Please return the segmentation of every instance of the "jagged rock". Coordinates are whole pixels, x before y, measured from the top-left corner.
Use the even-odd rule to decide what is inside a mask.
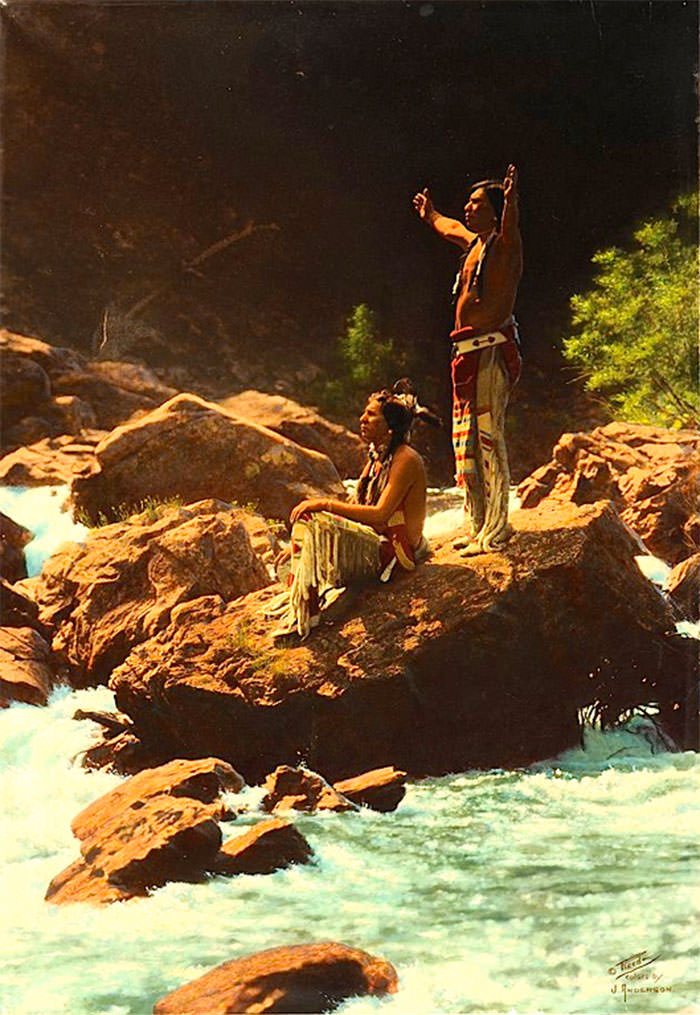
[[[89,770],[107,769],[121,775],[132,775],[164,763],[168,758],[161,753],[155,752],[146,747],[138,737],[130,732],[124,732],[110,737],[106,737],[83,752],[81,763],[83,767]]]
[[[105,437],[104,431],[83,431],[78,438],[68,435],[42,439],[28,446],[12,451],[0,458],[0,485],[33,487],[51,485],[66,485],[71,483],[76,472],[93,464],[96,445]]]
[[[242,874],[268,874],[291,865],[307,863],[314,854],[306,840],[291,822],[279,819],[269,819],[255,825],[244,834],[226,842],[214,860],[213,872],[232,876]]]
[[[86,364],[84,369],[65,373],[53,381],[53,391],[59,395],[76,395],[91,405],[95,413],[98,427],[108,431],[130,419],[151,411],[177,394],[176,390],[164,384],[146,367],[131,363],[99,361]]]
[[[365,446],[358,436],[339,424],[327,420],[315,410],[283,396],[252,390],[248,390],[222,400],[218,404],[229,412],[276,432],[302,446],[322,453],[332,461],[341,476],[345,478],[358,477],[366,459]]]
[[[24,548],[33,537],[31,532],[0,511],[0,577],[12,583],[27,577],[26,561],[24,554]]]
[[[16,701],[37,705],[46,705],[53,684],[54,668],[49,647],[39,633],[32,628],[18,627],[1,627],[0,632],[0,707],[7,707],[11,702]]]
[[[208,500],[182,507],[174,504],[150,507],[126,521],[91,530],[83,544],[68,544],[47,561],[34,591],[41,619],[51,633],[53,649],[73,686],[86,686],[106,682],[114,666],[122,662],[133,647],[173,621],[178,607],[194,598],[210,595],[222,603],[270,583],[269,574],[250,543],[248,524],[259,536],[261,521],[218,501]]]
[[[244,781],[229,765],[214,757],[196,761],[177,760],[155,769],[147,770],[129,779],[91,804],[76,816],[70,827],[80,842],[81,857],[53,879],[46,893],[46,900],[56,904],[83,901],[104,904],[146,894],[148,890],[174,880],[200,880],[212,866],[221,845],[221,832],[217,822],[222,817],[222,806],[215,801],[222,789],[237,793]]]
[[[330,785],[318,774],[309,770],[282,765],[269,774],[264,783],[266,794],[260,803],[263,810],[274,813],[295,810],[310,812],[324,810],[339,812],[357,809],[350,800],[346,799]]]
[[[665,589],[673,601],[679,608],[687,619],[695,621],[700,619],[699,601],[700,581],[700,554],[695,554],[675,566],[667,577],[665,584]]]
[[[38,605],[23,592],[21,588],[0,578],[0,627],[23,627],[32,628],[38,632],[42,637],[46,637],[47,631],[38,619]]]
[[[131,729],[133,725],[129,717],[122,713],[79,709],[77,709],[73,716],[73,720],[80,721],[87,720],[99,724],[110,736],[115,736]]]
[[[651,426],[615,422],[586,433],[563,434],[554,448],[551,461],[534,472],[519,485],[518,492],[523,509],[538,507],[545,499],[549,502],[585,504],[608,498],[615,503],[623,519],[640,537],[650,552],[673,564],[692,553],[699,546],[692,534],[692,517],[696,512],[700,487],[700,432],[667,430]]]
[[[184,616],[132,651],[110,680],[119,708],[133,718],[138,736],[193,756],[209,753],[229,759],[254,784],[278,765],[306,764],[333,781],[391,764],[414,775],[441,774],[477,767],[512,767],[551,757],[579,741],[576,709],[597,700],[619,710],[650,701],[684,701],[685,672],[675,644],[672,659],[667,634],[675,625],[671,610],[640,572],[634,558],[639,549],[610,504],[516,512],[512,519],[516,531],[505,551],[462,560],[447,541],[436,544],[434,557],[411,574],[398,575],[388,586],[372,583],[338,601],[333,622],[323,621],[306,642],[281,645],[270,637],[274,622],[264,620],[260,608],[280,590],[277,585],[213,610],[210,597],[183,605]]]
[[[364,806],[382,812],[394,811],[406,793],[405,782],[408,774],[391,766],[383,767],[354,777],[334,783],[333,787],[337,792],[357,805]]]
[[[153,1010],[155,1015],[225,1015],[232,1012],[246,1013],[325,1012],[332,1010],[348,998],[365,995],[380,996],[398,991],[398,977],[392,964],[364,952],[333,941],[274,948],[224,963],[195,980],[182,986],[157,1002]]]
[[[84,507],[93,519],[100,512],[109,513],[118,504],[133,504],[148,496],[163,498],[180,496],[190,501],[206,497],[214,497],[243,504],[254,503],[265,516],[286,521],[293,506],[304,497],[321,495],[344,496],[344,490],[336,469],[328,459],[258,425],[247,422],[194,395],[183,394],[171,399],[159,408],[134,422],[118,427],[96,449],[97,469],[74,480],[72,490],[76,503]]]

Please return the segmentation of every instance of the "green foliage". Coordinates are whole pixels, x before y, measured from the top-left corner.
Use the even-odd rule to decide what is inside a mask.
[[[613,248],[597,252],[592,259],[598,269],[593,290],[571,299],[573,333],[564,342],[565,358],[582,367],[588,390],[601,394],[617,416],[628,420],[676,427],[696,424],[698,419],[698,260],[697,237],[698,194],[679,197],[668,216],[645,222],[634,234],[634,247],[629,251]]]
[[[146,523],[151,524],[160,519],[169,507],[182,507],[182,501],[180,497],[159,498],[149,496],[134,504],[121,504],[110,507],[106,512],[99,512],[94,520],[85,507],[80,507],[75,513],[75,521],[89,528],[97,528],[118,522],[126,521],[138,515],[143,515]]]
[[[339,414],[347,413],[354,414],[364,403],[365,398],[374,390],[387,386],[401,368],[398,355],[391,340],[382,338],[377,313],[364,303],[355,306],[346,323],[346,331],[338,340],[335,352],[332,377],[324,380],[314,386],[312,395],[323,410]]]

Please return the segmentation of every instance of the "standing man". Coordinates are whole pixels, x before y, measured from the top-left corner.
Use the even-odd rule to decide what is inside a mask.
[[[457,245],[463,253],[454,289],[456,300],[455,328],[452,332],[453,438],[457,482],[464,490],[468,526],[466,536],[453,544],[466,556],[498,549],[505,544],[513,531],[507,521],[510,478],[504,432],[506,406],[510,392],[520,374],[521,363],[517,325],[512,314],[522,270],[522,244],[518,225],[517,170],[510,164],[503,182],[488,179],[472,186],[464,210],[464,224],[436,212],[427,188],[415,195],[413,205],[420,218],[444,239]]]

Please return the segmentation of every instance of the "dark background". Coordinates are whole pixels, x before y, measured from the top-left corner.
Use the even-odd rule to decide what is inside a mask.
[[[517,309],[528,359],[519,397],[526,424],[536,428],[555,404],[560,413],[586,414],[559,357],[571,295],[591,282],[590,256],[601,246],[624,243],[641,218],[665,211],[674,196],[696,184],[695,81],[698,17],[694,2],[631,2],[263,3],[174,1],[160,4],[10,4],[2,10],[5,30],[4,199],[5,318],[9,327],[86,350],[93,349],[106,308],[112,328],[107,351],[113,358],[140,358],[223,393],[253,383],[272,390],[276,383],[303,396],[305,359],[323,365],[353,305],[365,301],[380,314],[382,333],[402,347],[430,397],[444,404],[448,396],[446,336],[451,326],[449,295],[456,255],[421,225],[410,207],[413,192],[428,184],[441,211],[459,216],[468,181],[503,173],[509,160],[520,167],[525,269]],[[256,232],[206,261],[198,274],[181,272],[181,264],[250,221],[279,228]],[[164,284],[164,292],[136,315],[125,316],[137,301]]]

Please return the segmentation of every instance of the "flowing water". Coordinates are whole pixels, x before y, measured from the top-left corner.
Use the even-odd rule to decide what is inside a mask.
[[[262,877],[214,878],[200,885],[170,884],[143,899],[99,909],[84,905],[54,907],[42,902],[49,880],[79,855],[69,822],[82,807],[121,781],[116,775],[85,772],[74,759],[97,736],[97,726],[70,718],[76,708],[112,708],[114,700],[106,688],[76,692],[61,688],[44,709],[18,704],[0,713],[0,802],[5,832],[0,861],[4,934],[0,980],[0,1012],[16,1015],[147,1015],[156,999],[225,960],[275,945],[324,940],[343,941],[389,959],[398,970],[400,991],[387,999],[357,998],[340,1006],[343,1013],[515,1012],[519,1013],[696,1012],[700,996],[696,939],[699,896],[698,803],[700,768],[697,754],[668,752],[651,721],[636,717],[617,731],[587,730],[583,746],[549,762],[518,771],[471,772],[414,782],[395,814],[369,812],[293,818],[315,851],[315,863]],[[2,491],[0,508],[29,526],[20,491]],[[225,838],[240,833],[260,816],[255,813],[222,826]],[[34,490],[37,527],[55,528]],[[644,951],[636,972],[621,975],[620,961]],[[435,531],[447,524],[446,506],[430,522]],[[257,788],[244,792],[252,808],[261,796]],[[47,553],[52,541],[40,532]]]

